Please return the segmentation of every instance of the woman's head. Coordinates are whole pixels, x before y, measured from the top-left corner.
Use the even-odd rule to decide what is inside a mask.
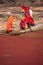
[[[11,16],[14,16],[14,14],[10,12],[7,12],[7,15],[9,16],[13,15]]]

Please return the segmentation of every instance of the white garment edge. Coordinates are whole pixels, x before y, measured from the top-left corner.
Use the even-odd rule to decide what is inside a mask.
[[[31,9],[29,9],[30,15],[32,17],[33,17],[33,13]]]

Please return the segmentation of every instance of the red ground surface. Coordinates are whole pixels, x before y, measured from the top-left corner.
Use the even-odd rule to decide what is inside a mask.
[[[39,31],[37,32],[33,32],[24,34],[17,36],[12,36],[0,35],[0,65],[43,65],[43,31]]]

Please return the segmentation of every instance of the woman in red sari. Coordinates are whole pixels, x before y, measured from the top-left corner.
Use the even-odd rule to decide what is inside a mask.
[[[25,29],[26,25],[27,24],[30,29],[32,28],[30,27],[35,25],[34,22],[34,21],[30,12],[30,7],[25,7],[24,5],[25,9],[24,7],[25,13],[24,11],[25,14],[24,19],[21,20],[21,28]]]

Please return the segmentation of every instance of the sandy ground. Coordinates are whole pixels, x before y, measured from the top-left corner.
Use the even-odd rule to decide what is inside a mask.
[[[17,36],[10,36],[4,35],[0,35],[0,65],[43,65],[43,30],[41,31],[34,32],[28,33],[27,33]]]

